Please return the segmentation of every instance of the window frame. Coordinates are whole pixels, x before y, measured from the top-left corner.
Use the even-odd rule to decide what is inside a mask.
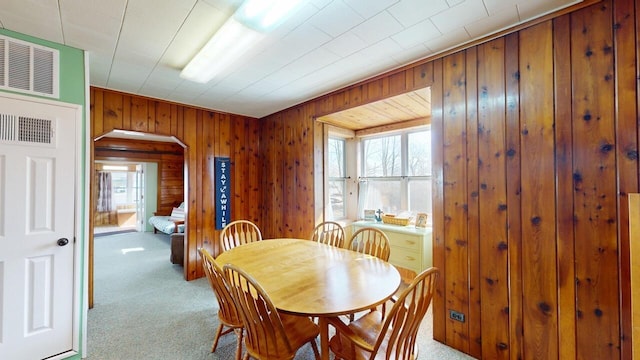
[[[407,128],[400,130],[389,132],[383,132],[359,137],[358,141],[359,153],[358,158],[360,165],[358,168],[358,180],[374,182],[379,181],[400,181],[400,209],[406,211],[417,212],[414,210],[409,210],[410,205],[409,192],[409,183],[413,180],[423,180],[430,181],[433,187],[433,173],[426,175],[409,175],[409,134],[428,131],[431,136],[431,130],[430,125]],[[400,135],[400,148],[401,166],[400,175],[388,176],[364,176],[366,164],[364,157],[365,153],[364,149],[366,140],[367,141],[388,137]],[[363,214],[360,213],[356,216],[360,219],[363,218]],[[358,209],[361,212],[365,209]]]

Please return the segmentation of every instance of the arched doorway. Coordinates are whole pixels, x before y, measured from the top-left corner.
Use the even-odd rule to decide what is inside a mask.
[[[88,281],[89,285],[88,298],[89,308],[93,308],[93,295],[94,291],[93,274],[94,248],[94,224],[98,215],[97,201],[98,197],[98,178],[95,174],[97,169],[96,161],[101,161],[135,163],[152,162],[157,164],[157,196],[155,213],[170,213],[171,209],[188,198],[187,173],[184,166],[186,145],[174,136],[165,136],[139,132],[119,130],[114,130],[110,132],[93,139],[91,153],[90,191],[89,244],[89,274]],[[117,214],[112,215],[117,219]],[[185,218],[185,227],[187,226]]]

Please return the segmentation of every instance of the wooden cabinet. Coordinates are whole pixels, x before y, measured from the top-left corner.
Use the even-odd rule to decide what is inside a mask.
[[[366,221],[353,222],[351,234],[361,228],[366,227],[375,227],[383,230],[389,239],[391,247],[391,252],[389,262],[393,264],[414,270],[418,273],[427,268],[432,267],[432,228],[416,228],[412,226],[402,226]]]

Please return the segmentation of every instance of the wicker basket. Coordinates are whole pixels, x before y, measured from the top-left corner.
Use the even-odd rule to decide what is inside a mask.
[[[409,218],[399,218],[394,216],[396,215],[390,215],[384,214],[383,213],[382,218],[383,223],[388,224],[404,226],[408,225],[411,219]]]

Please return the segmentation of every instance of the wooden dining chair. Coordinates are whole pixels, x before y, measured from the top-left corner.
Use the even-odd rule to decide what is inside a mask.
[[[436,282],[439,272],[437,268],[432,267],[421,272],[402,293],[389,311],[384,317],[380,311],[373,311],[347,325],[338,317],[327,318],[328,322],[335,327],[336,333],[330,340],[329,347],[336,357],[345,360],[365,359],[406,360],[413,360],[417,358],[417,336],[420,325],[430,305],[435,290]]]
[[[373,227],[364,227],[354,232],[350,239],[348,248],[352,250],[370,255],[375,256],[385,261],[388,261],[391,249],[389,240],[387,236],[383,231]]]
[[[236,220],[226,225],[220,235],[220,242],[222,250],[226,251],[237,246],[244,244],[262,240],[262,235],[257,225],[250,221],[246,220]]]
[[[316,342],[319,332],[319,327],[306,316],[298,316],[279,313],[263,288],[247,273],[232,264],[226,264],[223,269],[240,312],[246,330],[245,341],[246,352],[243,359],[247,360],[250,357],[261,360],[288,360],[294,358],[298,349],[307,343],[311,344],[316,359],[320,358]]]
[[[317,225],[312,233],[311,240],[333,246],[341,248],[344,246],[345,234],[344,229],[339,223],[331,221],[326,221]]]
[[[199,252],[203,259],[204,272],[215,295],[219,306],[218,317],[220,323],[215,334],[212,347],[210,352],[215,352],[220,336],[233,332],[237,335],[236,360],[240,360],[242,353],[243,327],[243,323],[239,312],[224,276],[223,270],[206,249],[200,247]]]

